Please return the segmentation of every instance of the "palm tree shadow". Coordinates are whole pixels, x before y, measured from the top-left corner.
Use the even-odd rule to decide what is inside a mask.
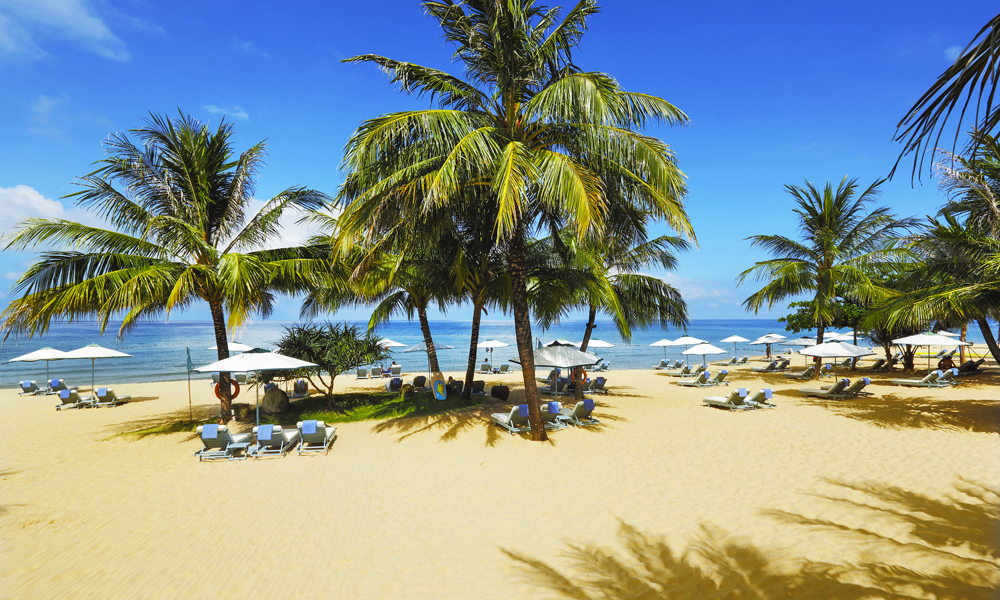
[[[883,428],[897,429],[918,428],[956,430],[991,433],[1000,433],[1000,403],[987,400],[942,400],[929,396],[913,398],[891,394],[886,396],[855,399],[843,401],[813,400],[809,402],[827,408],[841,416],[864,422]]]
[[[398,417],[377,422],[370,430],[374,433],[395,432],[401,434],[394,440],[398,443],[414,435],[431,432],[440,432],[440,440],[446,442],[455,441],[461,433],[478,429],[485,426],[486,430],[485,447],[492,447],[499,443],[500,437],[491,423],[490,416],[491,412],[503,412],[501,404],[491,404],[485,406],[462,408],[427,415]]]
[[[578,600],[624,600],[662,598],[693,600],[707,598],[820,598],[838,600],[944,598],[983,600],[995,598],[1000,586],[1000,575],[997,570],[1000,512],[1000,498],[994,490],[963,480],[956,488],[958,496],[941,501],[895,487],[830,482],[843,488],[846,494],[866,497],[866,501],[845,500],[860,510],[878,511],[881,517],[907,524],[920,543],[895,541],[870,530],[775,510],[767,513],[785,523],[818,529],[828,535],[850,535],[866,552],[860,561],[842,564],[772,558],[765,550],[730,536],[724,532],[703,526],[685,554],[676,553],[664,538],[651,535],[620,521],[618,539],[624,551],[594,545],[566,544],[558,566],[505,548],[500,550],[514,562],[521,580],[552,592],[556,597]],[[893,556],[903,556],[921,566],[920,570],[887,561]]]
[[[119,422],[112,425],[111,429],[112,433],[109,437],[124,436],[136,441],[154,435],[185,432],[190,434],[177,442],[184,443],[197,438],[196,425],[212,422],[218,417],[218,407],[204,405],[193,407],[192,411],[185,409],[139,419]]]

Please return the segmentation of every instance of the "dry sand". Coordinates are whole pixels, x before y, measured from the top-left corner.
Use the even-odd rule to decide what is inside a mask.
[[[597,397],[600,427],[554,431],[548,444],[538,444],[489,426],[489,408],[415,418],[338,425],[339,438],[329,454],[201,464],[191,454],[201,446],[192,434],[180,433],[136,439],[115,434],[187,416],[187,390],[185,382],[115,386],[139,400],[118,408],[55,412],[55,397],[17,397],[11,389],[0,393],[6,426],[0,462],[0,598],[47,598],[634,598],[784,597],[799,598],[996,598],[1000,588],[998,536],[1000,468],[1000,371],[993,364],[992,374],[964,379],[958,388],[926,390],[873,385],[874,398],[836,402],[802,398],[793,390],[811,385],[732,368],[730,377],[738,387],[775,389],[777,409],[735,414],[702,406],[701,399],[733,388],[687,389],[655,371],[613,371],[606,374],[612,394]],[[197,414],[218,411],[207,384],[194,385]],[[486,378],[516,385],[521,373]],[[339,386],[380,385],[342,378]]]

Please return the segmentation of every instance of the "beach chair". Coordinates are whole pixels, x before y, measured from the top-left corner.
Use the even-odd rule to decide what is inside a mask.
[[[551,369],[547,376],[543,378],[541,377],[537,378],[537,382],[543,383],[550,384],[553,379],[558,378],[559,374],[560,373],[558,369]]]
[[[867,369],[874,371],[878,370],[884,366],[886,362],[886,358],[880,358]]]
[[[401,365],[395,365],[390,367],[390,376],[393,377],[400,377],[401,375]]]
[[[45,390],[38,387],[38,386],[35,380],[27,381],[28,380],[19,382],[20,387],[22,391],[18,395],[40,395],[45,393]]]
[[[591,387],[591,392],[598,392],[603,394],[607,394],[610,392],[605,387],[607,379],[603,377],[596,377]]]
[[[119,404],[123,404],[127,402],[131,399],[131,395],[120,396],[116,394],[113,388],[106,387],[96,388],[96,393],[94,401],[94,407],[113,407]]]
[[[560,421],[561,411],[561,404],[556,401],[541,403],[540,407],[542,423],[545,429],[554,430],[565,428],[565,425]]]
[[[827,388],[815,389],[799,389],[798,392],[805,396],[813,396],[821,398],[837,399],[841,399],[845,397],[844,391],[847,387],[849,383],[848,379],[844,378],[839,380],[836,384]]]
[[[814,371],[814,366],[810,365],[803,370],[799,372],[784,373],[782,374],[784,377],[792,379],[805,380],[811,379]]]
[[[555,389],[551,384],[538,389],[544,393],[553,394],[557,395],[564,393],[567,381],[563,379],[557,379],[555,382]]]
[[[362,368],[360,367],[356,369],[356,379],[361,380],[368,379],[369,372],[369,368]]]
[[[863,391],[871,382],[870,378],[864,377],[865,378],[860,378],[848,387],[844,389],[844,395],[854,398],[874,395],[870,392]]]
[[[485,380],[473,380],[471,392],[471,395],[482,396],[486,396],[486,392],[484,391],[485,385]]]
[[[231,460],[246,460],[246,452],[252,441],[252,433],[231,434],[225,425],[199,425],[196,430],[203,444],[203,449],[195,452],[194,456],[198,457],[200,463],[204,459],[224,458]],[[244,451],[243,457],[238,457],[235,453],[240,450]]]
[[[237,384],[243,386],[254,383],[255,379],[255,374],[247,373],[234,373],[233,378]]]
[[[726,379],[729,371],[724,369],[722,369],[710,378],[707,383],[712,386],[724,385],[728,387],[729,383]]]
[[[299,421],[296,426],[299,434],[299,444],[297,453],[300,455],[309,452],[319,452],[328,453],[329,448],[333,444],[337,437],[336,432],[336,427],[326,425],[323,421],[313,420]]]
[[[753,372],[764,373],[770,373],[775,371],[778,365],[778,361],[774,360],[765,367],[753,367],[752,370]]]
[[[300,432],[296,430],[285,430],[279,425],[261,425],[253,428],[254,445],[248,449],[248,455],[255,459],[265,456],[277,456],[282,457],[300,440]]]
[[[576,403],[572,408],[568,407],[562,408],[560,412],[560,420],[578,427],[583,426],[596,425],[601,422],[591,416],[595,406],[593,399],[585,399]]]
[[[732,366],[737,365],[738,359],[735,355],[726,361],[715,362],[714,365],[719,366]]]
[[[778,363],[775,368],[775,372],[782,372],[786,370],[790,365],[790,360],[785,358],[778,359]]]
[[[390,379],[390,381],[385,383],[385,389],[390,392],[397,392],[401,390],[403,383],[402,378],[398,377],[394,377]]]
[[[390,378],[392,374],[391,368],[380,368],[379,370],[381,378]],[[373,371],[372,375],[375,376],[375,372]]]
[[[78,392],[74,389],[63,389],[58,393],[62,404],[56,405],[56,410],[77,409],[93,406],[92,399],[85,399],[79,396]]]
[[[426,385],[427,377],[421,375],[414,378],[411,384],[415,391],[422,391],[426,389]]]
[[[464,387],[464,382],[457,380],[453,380],[447,383],[447,387],[448,387],[454,390],[459,394],[461,394]]]
[[[481,363],[478,372],[478,374],[491,374],[493,373],[491,367],[488,363]]]
[[[705,371],[707,367],[702,364],[692,367],[691,365],[687,365],[679,371],[668,371],[667,374],[673,377],[697,377],[701,372]]]
[[[490,418],[494,424],[507,430],[512,435],[519,433],[530,432],[530,427],[528,417],[528,408],[527,404],[513,406],[509,414],[503,413],[493,413]]]
[[[979,359],[977,362],[970,359],[957,368],[959,371],[958,376],[962,377],[976,374],[980,372],[980,366],[985,363],[985,359]]]
[[[941,375],[940,371],[935,370],[930,372],[924,377],[921,379],[898,379],[890,380],[889,383],[899,386],[916,387],[938,388],[947,386],[947,384],[938,382],[938,380]]]
[[[493,373],[496,374],[505,374],[509,372],[509,366],[511,365],[504,363],[506,364],[503,364],[499,367],[494,369]]]
[[[834,373],[833,366],[828,363],[821,365],[819,374],[820,378],[834,377]]]
[[[63,379],[53,379],[48,381],[48,386],[45,395],[59,394],[61,391],[68,390],[78,390],[78,386],[67,386]]]
[[[715,408],[727,409],[731,411],[744,410],[750,410],[754,407],[746,402],[748,394],[748,388],[736,388],[731,393],[728,398],[720,397],[707,397],[703,398],[704,405]]]
[[[749,356],[748,355],[744,355],[744,356],[740,358],[738,362],[735,364],[739,365],[743,365],[748,364],[749,360]]]
[[[668,369],[672,368],[668,360],[666,359],[662,359],[658,365],[654,365],[652,368],[657,370]]]
[[[305,397],[309,395],[309,387],[308,383],[305,379],[301,379],[296,381],[293,385],[293,391],[292,398],[298,398]]]
[[[769,388],[759,390],[751,399],[746,400],[746,403],[753,407],[754,409],[769,408],[776,408],[776,405],[770,402],[773,395],[773,390]]]
[[[959,383],[956,378],[959,372],[957,368],[950,369],[941,370],[937,381],[948,385],[957,386]]]
[[[711,374],[709,370],[703,370],[696,376],[692,378],[683,378],[675,382],[678,385],[692,387],[709,387],[715,385],[709,383],[709,378]]]

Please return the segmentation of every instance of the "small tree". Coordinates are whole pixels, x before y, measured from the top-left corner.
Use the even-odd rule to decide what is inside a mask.
[[[356,325],[342,324],[333,324],[329,322],[322,326],[314,325],[296,325],[285,329],[285,334],[276,345],[281,353],[302,360],[314,363],[319,367],[304,369],[304,375],[314,387],[326,391],[327,396],[332,396],[335,379],[338,374],[354,367],[382,360],[388,357],[388,352],[378,344],[378,338],[371,332],[362,333]],[[322,378],[323,371],[329,375],[329,384]]]

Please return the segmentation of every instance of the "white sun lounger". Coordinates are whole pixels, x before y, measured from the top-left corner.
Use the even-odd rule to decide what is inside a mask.
[[[769,388],[758,390],[753,397],[745,402],[750,405],[755,409],[766,408],[776,408],[776,405],[770,402],[773,395],[773,390]]]
[[[585,399],[576,403],[572,408],[568,407],[561,408],[561,420],[575,426],[583,426],[596,425],[601,422],[591,416],[595,406],[593,399]]]
[[[845,378],[846,379],[841,379],[835,384],[825,389],[801,389],[797,391],[806,397],[811,396],[823,398],[841,399],[845,397],[844,391],[849,384],[849,380]]]
[[[492,413],[491,418],[494,424],[505,429],[512,435],[530,431],[530,426],[528,416],[528,408],[527,404],[513,406],[509,414],[503,413]]]
[[[940,371],[932,371],[921,379],[898,379],[890,380],[890,383],[899,386],[936,388],[945,387],[948,383],[942,383],[938,381],[941,373]]]
[[[118,396],[112,388],[104,387],[96,388],[94,407],[112,407],[118,404],[123,404],[131,399],[131,395]]]
[[[692,387],[711,387],[717,385],[716,383],[710,383],[709,377],[711,375],[709,370],[702,370],[696,377],[690,378],[683,378],[675,382],[678,385]]]
[[[19,382],[20,387],[22,391],[18,395],[41,395],[45,393],[45,390],[41,388],[40,389],[35,380],[26,381],[28,380]]]
[[[298,422],[297,427],[300,438],[300,442],[298,448],[298,455],[309,452],[319,452],[328,453],[329,448],[333,444],[337,437],[336,432],[336,427],[327,425],[322,421],[312,420]]]
[[[93,403],[92,399],[85,399],[81,397],[75,389],[63,389],[58,393],[62,404],[56,405],[56,410],[77,409],[88,407],[92,407]]]
[[[560,421],[558,417],[560,416],[561,405],[558,401],[542,402],[540,408],[542,422],[545,429],[555,430],[556,429],[561,429],[565,427]]]
[[[196,451],[193,455],[198,457],[200,462],[205,459],[220,458],[225,458],[229,460],[246,460],[246,450],[252,441],[252,433],[231,434],[225,425],[210,424],[198,426],[196,430],[204,446],[202,450]],[[237,457],[234,453],[242,449],[244,453],[242,457]]]
[[[254,445],[249,448],[248,453],[254,459],[269,455],[282,457],[300,440],[300,434],[298,430],[285,430],[279,425],[261,425],[253,428],[252,433],[255,441]]]
[[[754,407],[745,401],[748,395],[748,388],[736,388],[731,393],[728,398],[720,397],[707,397],[703,398],[704,404],[710,407],[728,409],[731,411],[744,410],[750,410]]]

